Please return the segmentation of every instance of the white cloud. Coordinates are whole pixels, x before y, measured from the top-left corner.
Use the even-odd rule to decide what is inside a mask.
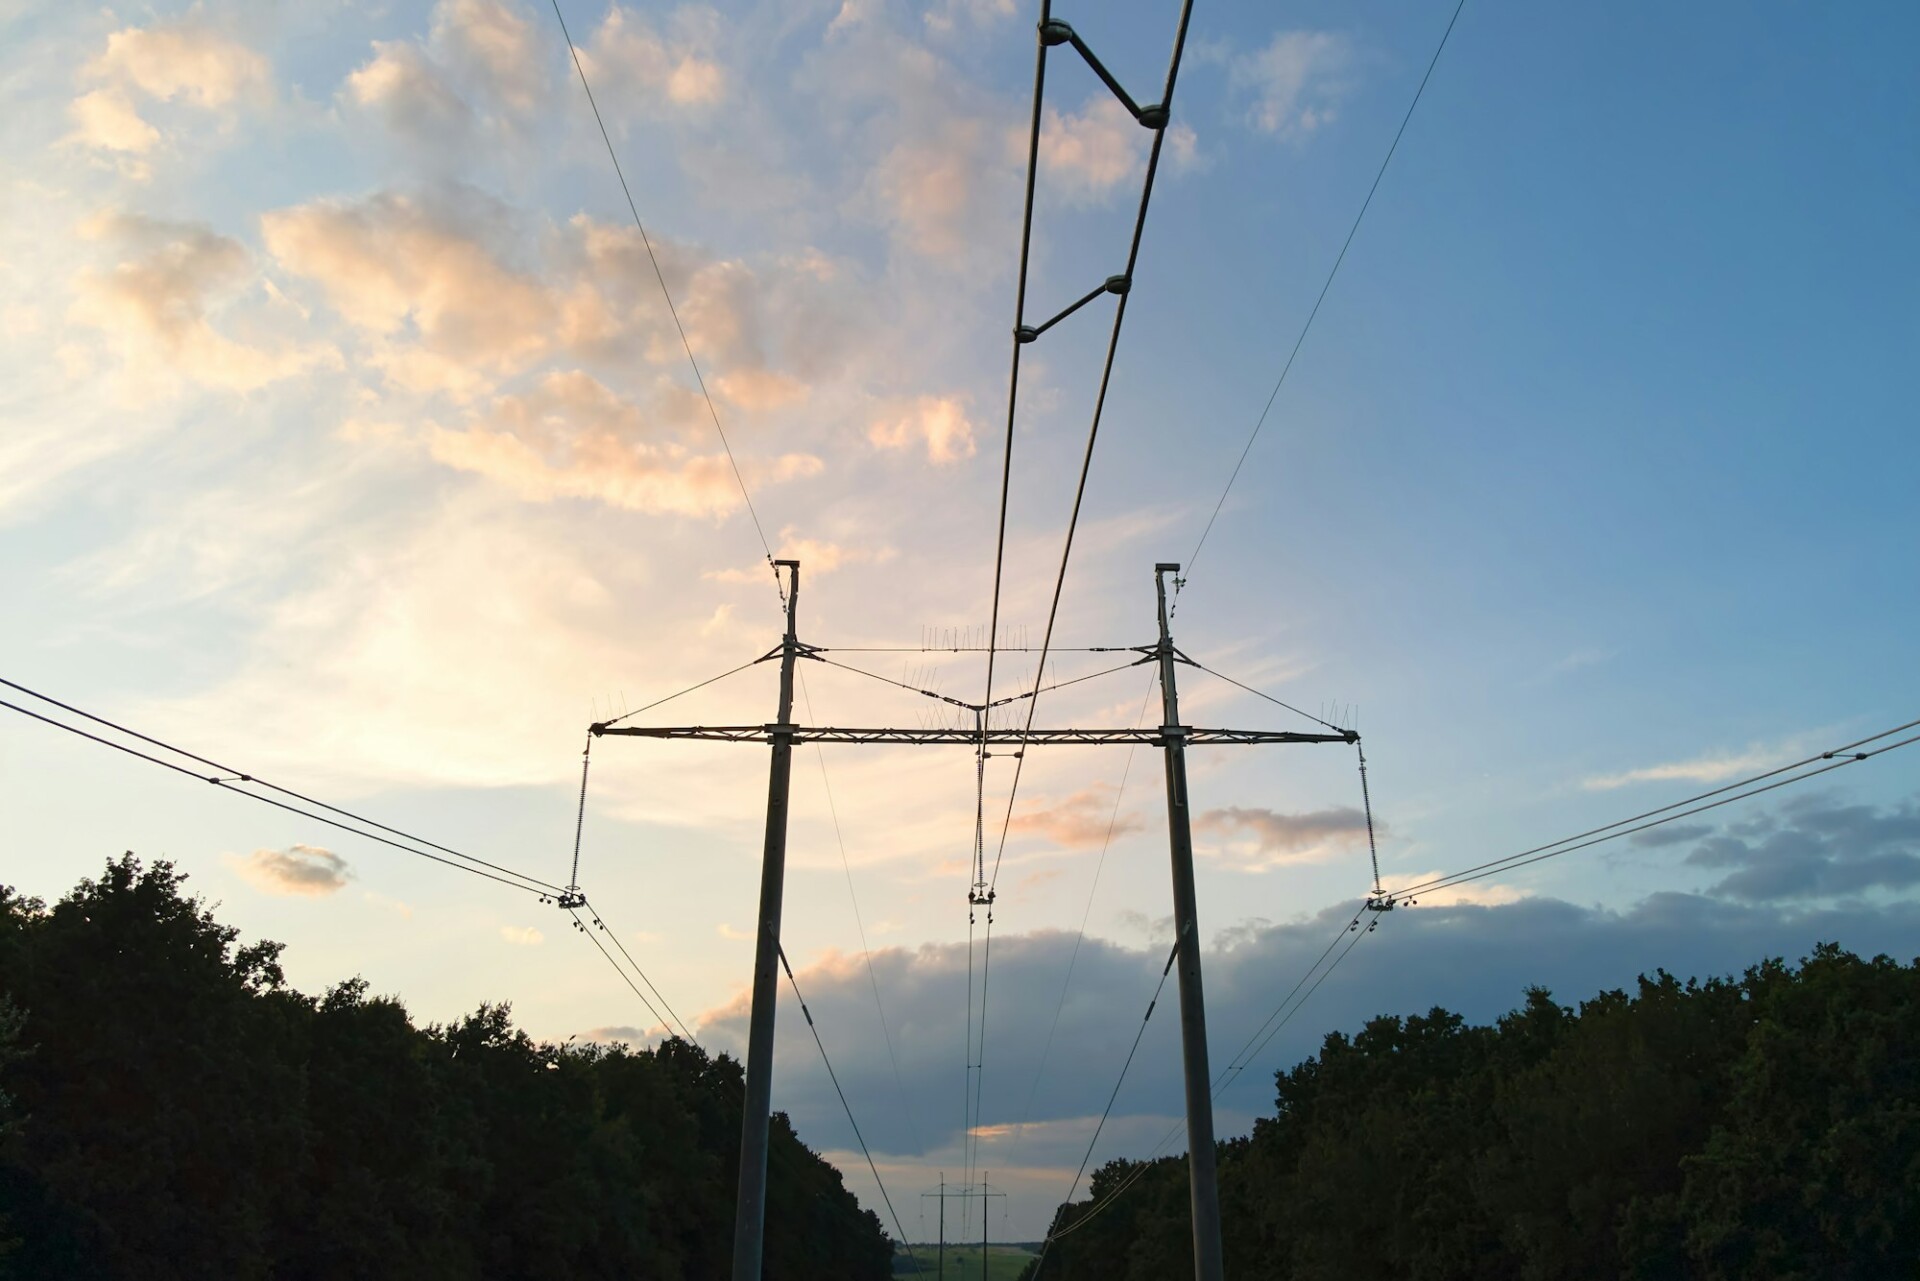
[[[1110,836],[1118,836],[1142,829],[1144,821],[1136,814],[1117,814],[1113,787],[1096,785],[1056,801],[1030,806],[1011,820],[1009,831],[1037,834],[1059,845],[1075,848],[1090,848],[1104,844]]]
[[[452,63],[470,75],[488,97],[511,110],[524,113],[538,105],[549,88],[546,56],[548,49],[533,16],[520,5],[502,0],[439,0],[431,17],[431,41]]]
[[[876,447],[889,450],[901,450],[924,442],[927,458],[938,465],[974,456],[976,450],[974,425],[967,415],[963,399],[953,396],[921,396],[902,410],[897,409],[874,421],[868,429],[868,439]]]
[[[1355,55],[1350,39],[1334,32],[1282,31],[1263,49],[1230,58],[1228,69],[1229,87],[1246,103],[1245,118],[1258,130],[1284,139],[1309,135],[1336,118],[1338,101],[1347,93]]]
[[[209,387],[244,393],[323,365],[338,364],[338,354],[327,345],[237,341],[213,325],[212,313],[258,279],[252,258],[244,246],[202,224],[174,223],[112,212],[93,221],[84,233],[120,249],[120,258],[110,271],[85,271],[75,285],[71,319],[101,331],[153,387],[162,387],[182,376]]]
[[[712,53],[713,37],[712,24],[680,23],[684,39],[668,39],[657,32],[642,15],[615,3],[581,54],[588,76],[604,92],[634,91],[641,97],[682,107],[705,107],[718,103],[727,95],[727,77]]]
[[[509,943],[518,946],[532,946],[541,944],[544,940],[544,935],[538,928],[530,927],[501,926],[500,935]]]
[[[143,155],[150,150],[162,139],[159,131],[141,117],[122,91],[110,88],[89,92],[74,100],[69,110],[78,127],[73,139],[85,145],[107,150]]]
[[[258,849],[248,856],[231,860],[235,868],[248,882],[264,892],[277,895],[318,896],[329,895],[343,888],[352,875],[343,857],[323,848],[304,844],[295,844],[285,850]]]
[[[127,28],[109,35],[106,51],[87,68],[91,76],[129,85],[158,100],[180,99],[207,110],[227,106],[242,98],[263,98],[272,91],[269,62],[250,48],[192,17],[147,28]]]
[[[1788,754],[1778,749],[1764,749],[1755,747],[1743,752],[1708,754],[1686,760],[1659,764],[1584,779],[1580,785],[1587,790],[1612,790],[1638,783],[1676,781],[1711,783],[1759,772],[1784,762]]]
[[[1041,169],[1050,187],[1058,183],[1071,198],[1094,199],[1104,197],[1123,182],[1142,172],[1151,136],[1111,94],[1092,98],[1078,113],[1064,115],[1052,107],[1045,108],[1041,138]],[[1024,129],[1017,140],[1023,156],[1026,142]]]
[[[348,75],[343,92],[353,103],[376,112],[394,132],[418,141],[441,146],[456,146],[468,137],[476,123],[473,110],[417,45],[409,42],[373,42],[374,57]]]

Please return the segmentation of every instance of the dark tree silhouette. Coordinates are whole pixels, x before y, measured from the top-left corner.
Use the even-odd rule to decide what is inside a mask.
[[[1567,1009],[1540,988],[1492,1027],[1473,1027],[1447,1011],[1374,1019],[1355,1035],[1329,1034],[1317,1056],[1276,1075],[1276,1113],[1219,1150],[1227,1275],[1248,1281],[1341,1281],[1358,1276],[1422,1281],[1533,1281],[1551,1278],[1920,1278],[1920,965],[1862,959],[1825,944],[1795,969],[1769,960],[1736,979],[1682,982],[1663,972]],[[1143,1281],[1190,1270],[1185,1158],[1164,1158],[1105,1210],[1090,1210],[1140,1167],[1116,1160],[1097,1173],[1087,1201],[1058,1210],[1055,1229],[1084,1221],[1047,1251],[1043,1281]]]
[[[314,999],[286,987],[276,943],[240,944],[165,861],[146,866],[129,854],[50,908],[0,887],[0,1276],[130,1278],[715,1278],[727,1274],[743,1077],[737,1062],[674,1039],[653,1050],[543,1045],[513,1027],[508,1005],[489,1005],[450,1025],[415,1028],[402,1004],[352,978]],[[765,1276],[772,1280],[888,1277],[892,1248],[874,1214],[860,1210],[837,1171],[804,1146],[783,1114],[774,1118]]]

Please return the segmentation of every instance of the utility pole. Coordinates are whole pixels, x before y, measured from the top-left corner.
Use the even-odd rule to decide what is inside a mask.
[[[1159,630],[1158,655],[1163,702],[1162,735],[1167,792],[1189,1157],[1193,1255],[1195,1281],[1223,1281],[1223,1261],[1209,1069],[1188,792],[1184,755],[1185,728],[1179,718],[1174,651],[1169,630],[1166,575],[1179,573],[1178,564],[1160,563],[1155,568]]]
[[[989,1243],[987,1217],[990,1198],[1005,1199],[1006,1193],[993,1191],[983,1175],[978,1192],[973,1191],[971,1185],[955,1185],[955,1190],[949,1192],[942,1173],[938,1192],[922,1192],[922,1197],[938,1197],[940,1201],[940,1214],[939,1277],[944,1279],[944,1201],[950,1197],[966,1202],[977,1197],[982,1201],[982,1280],[987,1281],[988,1273],[987,1252]]]
[[[772,747],[745,1084],[732,1269],[732,1281],[760,1281],[762,1274],[772,1071],[792,749],[794,740],[792,712],[795,661],[799,650],[796,628],[799,570],[798,560],[780,560],[774,566],[787,568],[786,627],[782,644],[777,720],[764,731]]]
[[[988,1281],[988,1186],[986,1172],[982,1171],[981,1191],[982,1205],[982,1238],[981,1271],[982,1281]]]

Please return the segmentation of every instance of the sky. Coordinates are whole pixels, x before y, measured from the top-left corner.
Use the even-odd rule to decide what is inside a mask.
[[[519,0],[78,6],[9,2],[0,11],[0,675],[269,779],[557,883],[570,871],[585,728],[767,653],[782,621],[763,547],[801,560],[800,635],[879,675],[978,702],[982,656],[910,650],[989,621],[1036,11],[1012,0],[561,6],[754,509],[744,503],[550,8]],[[1390,886],[1541,844],[1920,716],[1920,502],[1910,374],[1920,350],[1920,93],[1910,73],[1920,14],[1906,4],[1543,7],[1469,0],[1332,287],[1197,559],[1195,549],[1454,10],[1421,4],[1197,5],[1058,617],[1063,648],[1151,643],[1155,562],[1187,565],[1174,639],[1200,663],[1364,734],[1382,871]],[[1825,940],[1910,956],[1920,875],[1920,758],[1897,752],[1807,785],[1441,895],[1387,916],[1220,1099],[1219,1132],[1242,1133],[1270,1102],[1271,1073],[1372,1016],[1445,1006],[1487,1020],[1542,983],[1570,1002],[1654,970],[1721,974]],[[5,882],[53,899],[122,850],[173,861],[242,933],[286,941],[289,979],[311,992],[358,973],[430,1022],[502,999],[537,1037],[652,1042],[663,1030],[553,906],[162,771],[11,714],[0,726]],[[921,1191],[962,1174],[974,769],[966,748],[838,746],[797,752],[783,942],[910,1236]],[[999,868],[977,1161],[1009,1195],[994,1236],[1036,1239],[1071,1183],[1171,942],[1162,769],[1147,750],[1045,747],[1028,756]],[[593,751],[578,877],[610,928],[709,1049],[742,1049],[766,780],[763,747],[606,738]],[[1356,758],[1344,745],[1192,749],[1189,753],[1213,1062],[1225,1065],[1371,888]],[[1149,139],[1083,65],[1057,52],[1047,74],[1029,297],[1042,318],[1124,267]],[[1026,644],[1042,635],[1112,315],[1105,296],[1026,348],[1013,437],[1001,619]],[[790,995],[783,993],[773,1098],[870,1207],[883,1208]],[[1092,1161],[1151,1152],[1180,1112],[1172,996],[1148,1028]],[[1139,100],[1158,96],[1176,5],[1058,6]],[[821,663],[803,663],[799,717],[817,724],[925,726],[952,709]],[[1117,727],[1155,713],[1144,668],[1041,696],[1037,724]],[[652,724],[762,724],[775,714],[768,663],[636,717]],[[1283,709],[1183,667],[1181,708],[1191,724],[1310,730]],[[1032,654],[1002,656],[995,696],[1032,684]],[[1115,656],[1063,651],[1048,679],[1095,674]],[[994,759],[985,808],[1004,816],[1012,761]]]

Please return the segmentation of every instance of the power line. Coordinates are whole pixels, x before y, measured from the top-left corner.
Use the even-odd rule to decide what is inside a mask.
[[[1286,1012],[1254,1051],[1255,1056],[1298,1011],[1332,972],[1343,962],[1360,940],[1373,931],[1370,926],[1367,930],[1355,930],[1351,921],[1334,938],[1326,949],[1289,992],[1288,996],[1262,1026],[1261,1031],[1265,1032],[1282,1010]],[[1062,1228],[1049,1233],[1048,1241],[1056,1240],[1078,1230],[1107,1208],[1145,1175],[1185,1129],[1185,1121],[1177,1121],[1148,1154],[1124,1180],[1100,1200],[1090,1205],[1086,1212]],[[1347,946],[1287,1011],[1287,1004],[1309,977],[1313,976],[1344,934],[1355,934]],[[1253,1060],[1249,1058],[1236,1069],[1228,1069],[1214,1084],[1210,1094],[1216,1099]],[[1257,1033],[1249,1041],[1249,1047],[1261,1036]],[[1235,1055],[1237,1062],[1243,1055]]]
[[[620,940],[618,932],[604,923],[603,914],[597,906],[590,904],[584,904],[593,917],[594,925],[607,933],[626,962],[645,984],[673,1022],[678,1025],[681,1035],[691,1044],[699,1046],[698,1040],[652,981],[634,959]]]
[[[1016,1148],[1023,1137],[1056,1032],[1077,963],[1077,956],[1083,945],[1095,895],[1117,825],[1118,818],[1136,749],[1130,744],[1116,791],[1115,800],[1090,885],[1082,920],[1071,952],[1061,990],[1035,1070],[1033,1082],[1016,1133]],[[1154,685],[1157,681],[1157,675],[1150,680],[1135,726],[1143,723]]]
[[[1390,892],[1395,900],[1489,877],[1613,840],[1811,779],[1844,767],[1854,765],[1920,741],[1920,734],[1866,752],[1855,749],[1920,725],[1918,719],[1846,745],[1686,800],[1543,846]],[[1828,761],[1823,765],[1793,774],[1814,761]],[[1654,814],[1662,816],[1643,823],[1636,821]],[[1762,786],[1751,786],[1767,778],[1777,779]],[[1693,804],[1708,797],[1720,797],[1702,804]]]
[[[602,728],[614,725],[630,717],[652,709],[725,679],[766,661],[777,655],[778,650],[749,661],[720,674],[700,682],[601,723]]]
[[[0,706],[49,725],[196,780],[207,782],[236,794],[419,857],[544,898],[564,891],[539,878],[461,852],[267,782],[24,687],[0,677],[0,683],[49,704],[186,759],[221,771],[221,775],[210,776],[2,699]],[[260,786],[367,826],[360,827],[255,792],[237,784]],[[403,838],[406,843],[369,831],[368,827]],[[449,858],[427,851],[439,850]]]
[[[1071,1184],[1064,1203],[1070,1203],[1081,1179],[1084,1175],[1100,1135],[1116,1101],[1118,1094],[1133,1061],[1179,949],[1180,942],[1176,941],[1169,954],[1160,977],[1110,1095]],[[1038,1275],[1054,1236],[1050,1233],[1034,1266],[1034,1275]]]
[[[1332,730],[1343,732],[1347,727],[1336,725],[1304,711],[1271,695],[1215,670],[1182,654],[1188,663],[1199,670],[1224,681],[1273,704]]]
[[[1192,7],[1192,0],[1183,0],[1163,92],[1155,113],[1155,126],[1124,274],[1108,282],[1109,291],[1119,281],[1114,317],[1066,534],[1042,643],[1039,671],[1044,672],[1095,448],[1144,232],[1144,227],[1163,146]],[[995,885],[1004,853],[1024,762],[1024,740],[1022,750],[1015,753],[1015,767],[990,885]],[[1069,28],[1065,35],[1105,82],[1144,125],[1148,120],[1130,99]],[[1056,26],[1046,19],[1047,4],[1043,1],[1041,56],[1043,60],[1049,28]],[[1038,698],[1029,703],[1025,732],[1030,734]],[[1016,357],[1023,338],[1016,332]],[[1012,408],[1010,403],[1009,446],[1010,454]],[[993,696],[989,678],[988,701]],[[1004,500],[1002,520],[1004,545]],[[998,594],[996,573],[996,612]]]
[[[884,1201],[894,1221],[902,1243],[917,1264],[917,1258],[885,1188],[843,1089],[839,1083],[811,1013],[797,985],[793,972],[782,947],[778,949],[780,962],[804,1016],[830,1078]]]
[[[861,944],[863,958],[882,1031],[901,1109],[917,1150],[922,1146],[899,1071],[896,1052],[882,1001],[862,916],[854,886],[842,828],[839,820],[823,750],[815,743],[814,752],[820,770],[848,890],[850,902]],[[807,707],[809,720],[814,720],[814,715],[804,673],[800,673],[801,693]]]
[[[619,183],[686,355],[764,551],[767,562],[774,575],[777,589],[784,595],[770,545],[753,504],[745,481],[721,422],[667,284],[596,101],[578,51],[573,41],[557,0],[552,0],[552,6]]]
[[[1190,575],[1200,553],[1297,357],[1366,214],[1446,46],[1466,0],[1459,0],[1363,202],[1266,402],[1193,551],[1186,560],[1184,573]],[[1174,609],[1184,582],[1176,582]]]
[[[284,811],[404,852],[533,895],[543,902],[564,898],[565,891],[536,877],[461,852],[235,770],[204,757],[37,692],[2,677],[0,683],[163,750],[230,775],[204,776],[187,767],[2,699],[0,706],[87,740]],[[689,1041],[698,1044],[613,931],[607,930],[629,965],[669,1013]],[[568,907],[575,920],[660,1024],[667,1025],[657,1010]],[[348,823],[235,785],[248,784],[273,790],[352,821]],[[595,908],[595,925],[602,925]],[[428,851],[439,850],[451,859]]]

